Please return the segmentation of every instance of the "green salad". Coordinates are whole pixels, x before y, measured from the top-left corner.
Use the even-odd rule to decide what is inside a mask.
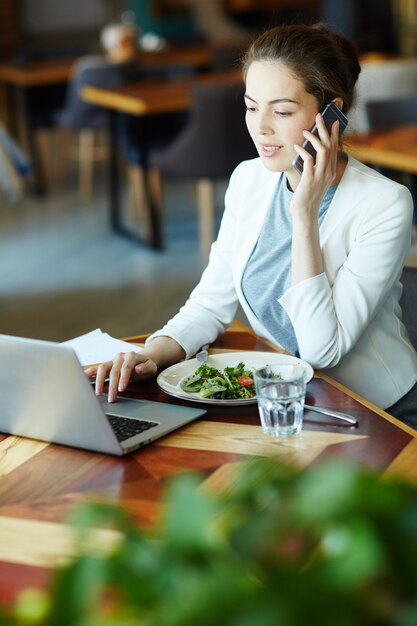
[[[188,393],[198,393],[202,398],[219,399],[247,399],[255,397],[255,390],[252,370],[248,369],[242,361],[234,367],[226,367],[222,370],[210,366],[206,364],[201,365],[194,373],[183,380],[180,385],[182,390]]]

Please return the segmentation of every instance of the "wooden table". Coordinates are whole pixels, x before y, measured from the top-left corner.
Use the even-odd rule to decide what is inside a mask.
[[[374,132],[367,134],[347,134],[342,141],[345,149],[356,158],[368,164],[389,168],[408,173],[417,174],[417,124],[411,124],[398,127],[382,132]]]
[[[32,586],[46,586],[54,569],[71,554],[71,533],[64,521],[68,513],[75,505],[92,499],[121,504],[142,524],[153,524],[158,518],[160,498],[166,481],[170,476],[187,471],[200,471],[204,477],[203,484],[213,489],[223,484],[239,464],[253,457],[269,455],[296,462],[303,468],[333,456],[346,458],[373,469],[382,475],[399,475],[413,482],[417,482],[417,433],[323,375],[317,375],[308,385],[307,402],[350,412],[359,419],[359,427],[343,427],[332,419],[307,411],[302,432],[296,437],[275,441],[262,434],[256,404],[230,407],[205,405],[208,410],[203,418],[124,458],[114,457],[0,434],[0,602],[10,603],[20,591]],[[212,349],[219,351],[242,350],[273,351],[273,345],[256,337],[244,325],[238,324],[219,338]],[[129,385],[127,396],[180,404],[184,402],[164,394],[152,380]],[[141,343],[145,338],[140,336],[129,340]]]
[[[230,70],[228,71],[204,73],[174,81],[160,80],[141,81],[129,84],[117,89],[98,88],[85,86],[81,91],[82,98],[88,102],[114,111],[126,113],[137,116],[142,116],[187,110],[191,103],[191,89],[196,84],[204,84],[233,83],[242,82],[242,74],[240,70]]]
[[[75,58],[58,58],[30,61],[24,63],[8,62],[0,63],[0,119],[6,127],[18,140],[23,150],[27,152],[33,162],[35,173],[35,186],[41,193],[45,186],[43,182],[33,138],[28,122],[28,117],[25,100],[25,90],[35,87],[44,87],[68,82]],[[153,70],[178,67],[200,69],[210,66],[212,59],[212,50],[208,45],[203,44],[188,46],[168,47],[160,51],[139,51],[137,57],[138,69]]]
[[[120,213],[120,186],[118,166],[118,152],[116,114],[123,113],[141,117],[150,115],[179,112],[189,110],[191,103],[191,94],[193,86],[199,83],[235,83],[243,81],[240,69],[230,71],[206,73],[173,81],[154,81],[133,83],[117,89],[108,89],[92,87],[84,87],[81,91],[81,96],[88,102],[108,109],[111,113],[110,173],[109,177],[110,193],[110,211],[111,225],[114,231],[141,240],[140,236],[134,231],[123,226]],[[163,248],[163,242],[160,217],[153,203],[149,189],[146,189],[151,230],[150,245],[157,250]],[[146,174],[147,166],[147,147],[145,139],[141,146],[142,166]]]
[[[47,59],[22,63],[8,62],[0,63],[0,82],[24,87],[48,85],[67,81],[70,75],[71,68],[76,58],[61,58],[59,59]],[[178,66],[196,68],[209,66],[212,60],[212,52],[209,46],[201,44],[193,46],[168,47],[160,51],[139,51],[137,55],[138,68],[155,69]]]

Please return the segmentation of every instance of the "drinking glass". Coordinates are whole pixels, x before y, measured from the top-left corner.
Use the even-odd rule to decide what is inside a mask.
[[[263,367],[254,372],[254,379],[258,405],[262,428],[265,433],[273,437],[286,437],[299,433],[302,427],[305,395],[306,391],[306,371],[300,364],[276,364]]]

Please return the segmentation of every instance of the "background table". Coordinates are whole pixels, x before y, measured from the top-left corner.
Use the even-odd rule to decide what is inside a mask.
[[[32,130],[28,121],[28,113],[25,101],[25,91],[33,87],[46,87],[54,85],[64,84],[68,81],[75,58],[52,58],[17,63],[12,61],[0,63],[0,119],[9,132],[13,134],[22,148],[30,157],[33,163],[35,189],[40,192],[45,192],[45,186],[39,166]],[[196,70],[209,67],[212,61],[213,53],[211,48],[206,43],[187,46],[168,46],[160,51],[150,51],[140,50],[137,55],[138,70],[156,71],[166,68],[185,68]]]
[[[44,85],[67,81],[70,75],[71,67],[77,58],[53,58],[16,63],[12,61],[0,63],[0,82],[24,87]],[[137,55],[138,68],[142,68],[151,70],[166,67],[173,67],[177,66],[195,68],[209,66],[212,60],[212,51],[208,45],[201,44],[190,46],[168,47],[160,51],[139,51]]]
[[[335,455],[374,469],[381,475],[400,475],[411,481],[417,481],[417,433],[323,375],[318,375],[308,385],[308,402],[349,412],[359,419],[359,428],[342,426],[337,421],[306,411],[303,429],[299,436],[280,440],[270,439],[262,433],[256,404],[230,407],[206,405],[207,414],[195,422],[123,458],[111,456],[0,434],[0,601],[11,602],[18,592],[30,586],[46,586],[54,568],[72,553],[71,532],[65,522],[66,515],[76,505],[89,499],[122,504],[141,524],[150,525],[158,519],[161,495],[167,479],[180,472],[199,471],[203,487],[215,489],[225,484],[239,469],[239,464],[255,457],[269,455],[306,467]],[[245,327],[239,324],[219,338],[212,350],[250,350],[273,351],[273,346],[255,336]],[[131,384],[126,395],[177,404],[185,404],[160,390],[154,380]],[[131,341],[141,342],[145,337],[134,337]]]
[[[363,162],[381,167],[389,168],[404,172],[417,174],[417,124],[411,124],[379,132],[373,132],[366,134],[349,134],[344,137],[343,144],[348,153]]]

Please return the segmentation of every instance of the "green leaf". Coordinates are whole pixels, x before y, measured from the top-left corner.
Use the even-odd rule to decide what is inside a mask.
[[[314,520],[325,519],[331,516],[338,515],[350,509],[356,504],[357,473],[354,467],[346,462],[332,461],[312,468],[301,476],[294,490],[293,496],[294,504],[294,515],[299,516],[304,520]]]
[[[218,506],[213,498],[208,494],[199,490],[199,480],[193,475],[182,476],[171,482],[167,498],[167,512],[165,520],[165,532],[166,540],[179,549],[204,549],[212,547],[218,543],[219,538],[215,523],[215,518],[218,511]]]
[[[18,598],[14,608],[15,610],[15,615],[22,624],[29,625],[42,624],[50,610],[51,599],[47,593],[47,592],[39,589],[29,588],[24,590]],[[6,624],[7,622],[0,619],[0,624]]]
[[[375,530],[367,520],[358,518],[346,520],[343,525],[333,526],[324,531],[319,549],[321,562],[319,566],[321,575],[325,576],[329,585],[344,588],[355,588],[373,577],[376,577],[384,572],[385,563],[384,554],[384,549]]]
[[[47,626],[60,626],[64,624],[74,626],[89,626],[88,615],[96,613],[100,604],[101,597],[107,583],[110,564],[109,559],[99,559],[81,554],[73,564],[57,574],[52,596],[54,601],[52,611]]]
[[[207,388],[203,387],[200,392],[201,397],[203,398],[207,398],[213,396],[213,395],[227,390],[226,386],[216,383],[218,384],[211,384]]]

